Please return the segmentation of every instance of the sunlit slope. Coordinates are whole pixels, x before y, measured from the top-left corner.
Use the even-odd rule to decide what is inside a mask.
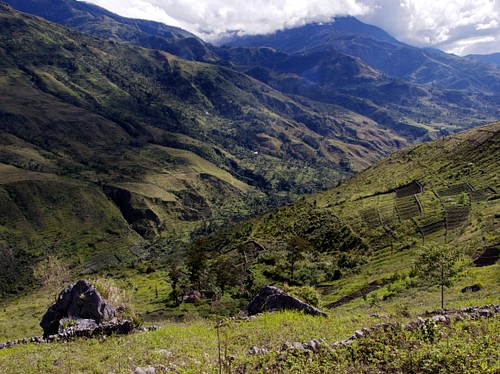
[[[500,243],[499,188],[500,123],[495,123],[432,142],[395,152],[385,160],[355,176],[337,188],[315,195],[263,216],[217,233],[199,243],[199,249],[204,252],[214,268],[232,263],[241,271],[241,264],[252,273],[254,282],[285,282],[301,284],[325,285],[325,299],[331,301],[363,288],[370,292],[409,274],[418,253],[424,244],[441,246],[445,244],[460,248],[470,264],[488,248],[497,248]],[[235,275],[232,281],[243,282]],[[488,287],[498,287],[493,282]]]

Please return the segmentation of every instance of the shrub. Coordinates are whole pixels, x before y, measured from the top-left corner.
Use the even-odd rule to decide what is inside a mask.
[[[118,315],[123,318],[130,318],[133,320],[137,318],[131,306],[131,296],[124,290],[117,286],[113,280],[108,278],[102,278],[100,277],[95,279],[91,282],[103,298],[109,303],[116,308]]]
[[[285,285],[283,288],[284,291],[297,298],[313,306],[318,306],[320,301],[320,296],[318,292],[314,287],[310,286],[305,286],[297,287]]]

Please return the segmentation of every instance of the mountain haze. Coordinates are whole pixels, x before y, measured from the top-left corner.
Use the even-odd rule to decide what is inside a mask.
[[[399,118],[407,125],[417,122],[429,124],[446,123],[463,127],[472,122],[491,121],[498,118],[499,114],[497,108],[500,101],[500,71],[495,67],[476,60],[458,57],[438,50],[416,48],[397,41],[382,30],[365,24],[351,17],[344,17],[325,24],[310,24],[302,27],[280,31],[268,35],[237,37],[225,41],[225,47],[240,47],[251,48],[268,47],[291,56],[316,61],[328,61],[321,66],[311,64],[308,68],[317,72],[330,71],[344,64],[337,62],[339,53],[360,59],[372,69],[384,75],[378,84],[367,84],[355,95],[375,102],[376,106],[382,107],[387,106],[392,108],[386,112],[386,117],[394,119]],[[321,82],[320,87],[339,88],[326,79]],[[383,123],[384,119],[372,115],[369,110],[364,110],[363,114],[368,115],[375,120]],[[347,67],[342,71],[337,68],[337,72],[343,74],[347,81],[350,71]],[[250,65],[258,66],[258,62],[247,62],[246,66]],[[373,98],[371,93],[381,93]]]
[[[471,59],[478,60],[483,62],[495,64],[495,65],[500,66],[500,53],[492,53],[494,54],[489,54],[481,55],[477,54],[467,55],[466,57]]]

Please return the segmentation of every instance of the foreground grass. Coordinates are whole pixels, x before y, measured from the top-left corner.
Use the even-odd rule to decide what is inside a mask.
[[[219,372],[219,344],[224,372],[269,373],[303,372],[314,373],[336,372],[343,373],[355,372],[380,373],[390,372],[415,373],[493,373],[499,371],[500,331],[499,316],[479,321],[460,321],[449,327],[434,326],[429,330],[422,329],[411,332],[396,329],[358,340],[348,347],[339,347],[335,351],[323,350],[313,355],[300,355],[279,352],[285,342],[307,342],[313,339],[323,339],[329,344],[348,338],[354,331],[391,321],[404,323],[414,320],[426,310],[437,310],[440,305],[440,287],[411,287],[411,278],[402,276],[364,298],[359,298],[329,312],[329,318],[318,318],[290,312],[262,315],[250,321],[229,321],[219,329],[219,340],[215,327],[217,320],[202,319],[196,315],[206,306],[183,305],[178,312],[184,314],[185,322],[170,322],[167,311],[153,320],[161,328],[151,332],[89,340],[75,340],[70,342],[39,345],[20,345],[10,349],[0,350],[0,373],[126,373],[138,367],[155,367],[157,372],[214,373]],[[0,341],[42,334],[38,322],[55,295],[40,290],[0,303]],[[469,267],[456,277],[454,286],[445,291],[446,308],[499,303],[500,278],[498,265],[481,268]],[[131,292],[130,301],[138,314],[165,306],[163,300],[169,289],[163,270],[148,275],[141,271],[130,272],[117,277],[115,282]],[[251,346],[266,348],[270,354],[254,356],[247,355]],[[475,293],[460,293],[461,287],[481,283],[482,289]],[[353,277],[351,282],[357,287],[367,281]],[[322,304],[329,302],[329,297],[324,297]]]
[[[358,329],[383,322],[374,317],[341,313],[327,319],[307,316],[290,312],[261,315],[254,320],[237,323],[230,322],[220,329],[220,352],[224,362],[222,369],[226,372],[257,373],[300,372],[316,373],[333,372],[372,372],[461,373],[465,372],[492,373],[500,371],[500,339],[498,335],[500,320],[499,316],[477,321],[459,321],[450,326],[433,325],[410,332],[397,328],[355,341],[351,346],[342,346],[332,351],[325,348],[314,354],[277,353],[285,342],[306,342],[314,338],[322,338],[329,344],[349,336]],[[219,372],[219,345],[214,324],[203,319],[186,323],[168,323],[156,331],[92,340],[76,340],[71,342],[39,345],[23,345],[0,351],[0,373],[126,373],[138,367],[155,367],[158,372],[209,373]],[[254,356],[248,355],[248,350],[252,345],[267,348],[271,353]]]
[[[338,347],[334,350],[323,348],[315,354],[284,352],[258,356],[250,356],[234,366],[232,372],[245,373],[305,372],[310,373],[446,373],[497,373],[500,369],[500,339],[498,335],[500,320],[497,315],[495,319],[487,321],[461,321],[449,327],[435,324],[427,324],[421,328],[410,332],[398,327],[357,340],[351,345]]]

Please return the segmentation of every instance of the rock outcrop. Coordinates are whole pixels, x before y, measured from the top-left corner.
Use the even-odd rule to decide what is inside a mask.
[[[253,315],[268,311],[295,310],[304,312],[305,314],[327,316],[327,314],[319,309],[312,306],[290,295],[278,288],[273,286],[263,286],[247,307],[248,315]]]
[[[40,322],[40,326],[43,328],[45,337],[58,333],[60,326],[60,321],[64,318],[68,318],[76,321],[83,320],[93,320],[97,326],[102,322],[111,320],[115,315],[116,311],[115,308],[105,301],[96,289],[90,283],[85,280],[79,280],[77,283],[64,289],[59,295],[55,304],[50,306]]]

